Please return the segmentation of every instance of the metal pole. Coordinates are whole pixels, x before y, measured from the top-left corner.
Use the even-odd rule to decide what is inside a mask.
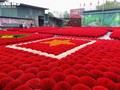
[[[104,26],[103,24],[104,16],[104,8],[105,8],[104,4],[104,0],[103,0],[103,4],[102,15],[101,25]]]

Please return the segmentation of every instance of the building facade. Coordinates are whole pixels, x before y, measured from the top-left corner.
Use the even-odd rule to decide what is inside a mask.
[[[20,4],[20,5],[13,8],[11,7],[12,8],[6,7],[0,7],[0,26],[3,27],[17,27],[21,24],[29,25],[32,24],[36,26],[43,26],[44,24],[45,9],[46,10],[48,9],[46,8],[38,7],[24,4]]]
[[[63,19],[55,17],[52,17],[47,14],[45,14],[45,24],[44,22],[45,26],[47,26],[58,27],[62,27],[63,25]]]

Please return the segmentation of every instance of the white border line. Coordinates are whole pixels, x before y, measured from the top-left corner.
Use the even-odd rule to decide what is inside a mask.
[[[45,52],[34,50],[29,48],[25,48],[17,46],[17,45],[21,45],[26,44],[33,43],[46,40],[54,39],[57,37],[53,37],[51,38],[43,39],[30,42],[23,43],[11,45],[5,46],[8,48],[10,48],[20,50],[26,51],[32,53],[40,55],[44,55],[44,56],[58,59],[61,59],[79,50],[80,49],[92,44],[93,44],[98,41],[95,40],[90,40],[90,42],[83,44],[69,50],[67,50],[67,51],[60,54],[59,55],[49,54]],[[67,39],[67,38],[66,37],[66,39]],[[69,38],[68,37],[68,39],[69,39]],[[76,40],[76,39],[75,38],[75,40]],[[81,40],[81,39],[80,38],[80,40]],[[89,40],[88,39],[88,41],[89,41]]]

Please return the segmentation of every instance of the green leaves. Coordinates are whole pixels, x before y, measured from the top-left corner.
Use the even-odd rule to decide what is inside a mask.
[[[109,1],[101,5],[97,6],[96,7],[97,10],[110,9],[120,8],[120,3],[119,2]]]

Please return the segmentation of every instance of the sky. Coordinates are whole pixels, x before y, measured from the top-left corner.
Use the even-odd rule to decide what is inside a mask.
[[[15,2],[27,4],[41,7],[48,8],[49,8],[49,11],[53,13],[56,11],[61,12],[68,11],[69,13],[70,9],[82,8],[85,8],[85,10],[91,10],[95,9],[95,6],[98,5],[98,1],[99,1],[99,4],[102,4],[103,2],[104,1],[105,3],[106,0],[9,0],[10,1],[14,1]],[[115,1],[113,0],[108,0],[106,1]],[[116,0],[119,1],[120,3],[120,0]],[[92,5],[89,4],[92,3]],[[84,5],[85,2],[85,7]],[[80,5],[81,3],[81,7]]]

